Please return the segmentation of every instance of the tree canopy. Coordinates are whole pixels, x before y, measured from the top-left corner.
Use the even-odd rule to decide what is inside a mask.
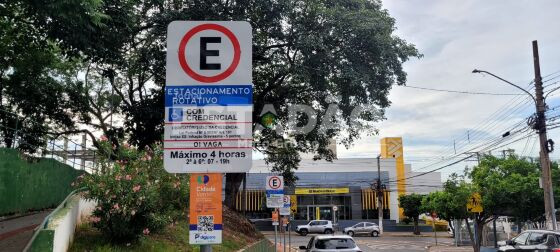
[[[423,213],[422,210],[422,203],[425,196],[423,195],[413,193],[409,195],[400,195],[398,200],[399,202],[399,207],[403,209],[403,212],[405,216],[413,220],[414,224],[414,234],[418,235],[420,232],[418,228],[419,215]]]
[[[172,20],[236,20],[249,22],[253,29],[254,134],[255,150],[263,153],[273,172],[282,174],[288,184],[295,182],[294,172],[300,160],[299,153],[313,153],[317,159],[333,160],[333,154],[327,147],[333,137],[349,147],[360,135],[377,133],[374,123],[384,119],[384,109],[391,105],[387,95],[393,85],[404,85],[407,77],[401,65],[411,57],[422,57],[414,46],[395,35],[395,21],[382,6],[380,1],[358,0],[313,0],[309,1],[287,0],[254,0],[234,1],[212,0],[205,1],[127,0],[50,1],[47,5],[40,1],[16,0],[1,10],[16,15],[38,33],[28,33],[36,41],[52,44],[57,58],[63,61],[75,60],[71,81],[60,81],[68,78],[57,78],[51,89],[41,93],[53,95],[53,110],[44,110],[41,114],[53,119],[42,130],[57,135],[87,132],[97,146],[94,134],[101,131],[117,148],[122,138],[141,149],[163,139],[163,89],[165,82],[166,27]],[[242,178],[240,174],[226,174],[226,203],[230,205]],[[259,127],[260,116],[267,104],[276,116],[276,128]],[[295,114],[296,124],[289,124],[291,106],[302,103],[315,109],[316,115]],[[304,134],[295,134],[292,126],[315,120],[319,126]],[[31,97],[20,94],[11,94],[19,103],[32,104]],[[260,144],[261,142],[291,142],[296,144]],[[7,69],[15,69],[15,64],[10,62]],[[1,102],[12,106],[9,98]],[[37,62],[39,68],[49,65]],[[356,114],[356,107],[364,108]],[[5,85],[0,90],[7,90]]]

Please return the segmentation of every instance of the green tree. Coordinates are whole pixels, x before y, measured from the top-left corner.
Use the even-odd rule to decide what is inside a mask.
[[[398,201],[399,201],[399,205],[404,211],[404,215],[409,218],[413,220],[414,226],[414,234],[419,236],[420,232],[418,227],[419,215],[423,213],[422,208],[422,203],[425,195],[413,194],[407,195],[400,195]]]
[[[47,4],[41,1],[21,1],[10,1],[0,4],[0,121],[4,144],[10,148],[17,144],[20,149],[31,152],[45,145],[49,134],[55,129],[62,129],[66,130],[75,129],[75,124],[73,120],[74,108],[70,106],[67,93],[69,87],[75,80],[76,58],[68,55],[61,49],[59,40],[49,36],[49,30],[45,24],[61,23],[55,28],[62,31],[69,26],[80,24],[82,19],[88,19],[98,13],[94,11],[97,1],[52,1]]]
[[[453,220],[462,220],[466,219],[470,216],[467,211],[466,204],[471,192],[470,185],[463,180],[463,177],[453,173],[444,184],[443,191],[438,191],[428,194],[422,201],[422,212],[427,213],[436,212],[439,218],[443,219],[449,222],[451,228],[454,235],[456,229],[453,225]]]
[[[544,212],[543,191],[539,187],[539,181],[540,173],[536,164],[527,161],[512,155],[505,159],[502,159],[491,156],[486,156],[481,160],[480,164],[476,166],[468,173],[468,177],[471,181],[472,191],[480,193],[482,200],[483,212],[478,214],[473,214],[474,226],[477,232],[476,243],[469,227],[469,231],[475,252],[480,251],[483,226],[491,221],[499,215],[515,216],[519,221],[542,221]]]
[[[256,150],[263,153],[273,172],[281,173],[288,184],[295,182],[294,172],[300,160],[299,153],[315,153],[317,159],[333,160],[334,154],[327,147],[331,139],[337,137],[348,147],[362,134],[373,134],[377,133],[374,123],[384,119],[384,109],[390,105],[387,95],[393,85],[404,85],[407,77],[401,65],[410,58],[421,56],[415,47],[395,35],[395,21],[382,6],[380,1],[358,0],[283,0],[203,1],[91,0],[76,8],[77,12],[68,12],[70,6],[82,1],[55,1],[44,8],[36,1],[20,1],[33,15],[33,27],[39,27],[69,55],[80,55],[82,64],[80,79],[68,85],[67,95],[75,116],[74,127],[61,127],[56,134],[90,133],[94,144],[99,145],[89,129],[102,132],[118,147],[120,138],[125,138],[141,149],[161,139],[163,131],[163,88],[165,84],[165,55],[166,27],[173,20],[246,20],[253,26],[253,64],[254,102],[253,125]],[[294,134],[288,125],[289,107],[294,104],[305,104],[313,107],[318,114],[310,117],[297,114],[297,125],[316,119],[319,125],[330,123],[330,127],[316,127],[307,134]],[[231,206],[242,179],[242,174],[228,173],[226,177],[226,205]],[[266,103],[274,107],[278,130],[259,127],[259,116]],[[273,142],[297,141],[297,144],[265,144],[264,141]],[[353,112],[355,107],[365,107],[355,117]],[[58,8],[60,13],[53,12]]]
[[[284,0],[280,1],[259,0],[229,1],[210,0],[202,2],[179,1],[163,4],[150,1],[131,1],[121,5],[123,10],[115,13],[105,12],[112,20],[119,20],[117,24],[128,28],[118,34],[129,38],[118,46],[119,54],[115,57],[100,57],[95,66],[114,74],[107,79],[115,94],[119,96],[118,111],[125,116],[124,131],[130,134],[131,142],[141,147],[161,139],[163,115],[161,104],[164,83],[165,37],[165,28],[172,20],[244,20],[250,22],[253,28],[253,59],[254,103],[255,111],[253,115],[256,150],[265,154],[265,159],[273,166],[272,171],[284,174],[287,184],[295,181],[294,171],[298,165],[300,152],[315,153],[318,159],[332,160],[333,154],[327,147],[331,138],[338,137],[348,146],[363,133],[376,133],[373,123],[383,119],[383,110],[390,105],[387,95],[392,85],[405,83],[407,76],[400,65],[411,57],[421,56],[414,46],[394,35],[395,21],[381,5],[379,1],[354,0],[338,1],[321,0],[305,1]],[[318,112],[317,119],[319,125],[329,121],[333,126],[323,130],[318,127],[306,134],[293,134],[288,127],[288,110],[291,104],[304,104],[312,106]],[[274,105],[278,130],[258,127],[259,115],[266,104]],[[226,174],[226,205],[231,206],[242,179],[242,174]],[[288,139],[299,143],[290,145],[257,144],[262,141],[288,141]],[[353,109],[358,106],[367,107],[356,120],[351,120]],[[325,116],[330,104],[334,104],[338,109],[336,113]],[[300,124],[313,118],[298,116]],[[99,51],[90,51],[91,58],[95,58]],[[113,5],[106,1],[106,9]],[[121,62],[114,63],[115,58]],[[97,44],[94,37],[92,43]]]

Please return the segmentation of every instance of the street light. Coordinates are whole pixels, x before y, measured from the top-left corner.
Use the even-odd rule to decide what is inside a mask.
[[[530,96],[535,103],[536,105],[536,100],[534,96],[531,93],[517,85],[498,76],[494,74],[484,70],[473,69],[472,73],[485,73],[505,82],[521,90]]]
[[[550,228],[556,231],[557,227],[553,191],[552,186],[550,164],[548,142],[546,131],[545,100],[543,93],[542,79],[540,75],[540,69],[538,57],[538,51],[536,48],[536,41],[533,41],[533,49],[535,69],[535,89],[536,97],[526,90],[515,84],[487,71],[475,69],[471,73],[485,73],[492,76],[521,90],[531,97],[536,107],[536,111],[537,118],[535,128],[539,136],[540,144],[540,158],[542,173],[543,186],[545,206],[545,213],[547,221],[550,223]],[[503,137],[507,136],[509,132],[507,132]],[[548,94],[556,90],[552,90]]]

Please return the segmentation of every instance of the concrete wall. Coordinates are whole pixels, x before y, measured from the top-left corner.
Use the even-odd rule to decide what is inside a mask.
[[[36,237],[31,241],[30,251],[46,251],[63,252],[67,251],[74,237],[74,234],[76,227],[89,217],[96,205],[95,202],[82,199],[79,195],[72,195],[66,201],[47,217],[46,225],[37,231],[38,233]]]

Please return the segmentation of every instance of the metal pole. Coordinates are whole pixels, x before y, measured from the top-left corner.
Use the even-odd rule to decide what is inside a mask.
[[[241,205],[243,217],[244,215],[246,218],[246,204],[247,198],[246,191],[246,187],[247,173],[244,173],[243,184],[243,190],[241,195],[242,199],[242,203]]]
[[[72,167],[74,168],[75,166],[75,162],[76,156],[77,150],[76,152],[77,148],[77,144],[74,144],[74,148],[75,146],[73,156]]]
[[[212,246],[210,245],[201,245],[200,247],[200,251],[203,252],[212,252]]]
[[[292,222],[291,218],[291,214],[290,217],[288,224],[288,244],[291,250],[291,220]]]
[[[274,240],[274,244],[275,252],[277,251],[277,225],[274,225],[275,236]]]
[[[282,226],[284,232],[283,233],[283,251],[286,252],[286,234],[284,226]],[[281,224],[284,225],[284,223]]]
[[[433,221],[434,223],[434,229],[435,241],[436,247],[438,244],[437,235],[437,231],[435,225],[435,220]]]
[[[18,131],[19,121],[19,117],[16,113],[16,122],[14,134],[12,141],[12,147],[15,148],[16,148],[17,137]]]
[[[478,246],[478,240],[477,223],[477,215],[479,214],[475,213],[473,221],[474,233],[474,238],[475,246]]]
[[[494,216],[493,224],[493,228],[494,242],[494,247],[497,248],[498,248],[497,239],[496,221],[497,217],[496,219],[496,216]]]
[[[540,161],[542,170],[542,174],[544,197],[546,219],[548,228],[553,230],[557,229],[554,201],[552,186],[549,154],[546,129],[546,114],[545,116],[546,107],[545,100],[543,96],[543,89],[541,76],[537,41],[532,41],[535,78],[535,86],[537,117],[536,128],[539,135],[540,145]]]
[[[83,134],[82,137],[81,156],[80,154],[81,160],[81,170],[85,170],[85,162],[86,162],[85,158],[86,150],[87,138],[86,134]]]
[[[64,139],[64,146],[63,159],[63,163],[65,164],[67,163],[68,155],[68,139],[66,136]]]
[[[382,199],[383,195],[380,177],[380,155],[378,155],[377,158],[377,166],[378,174],[377,189],[378,197],[377,195],[378,205],[378,224],[381,235],[383,232],[383,203]]]

